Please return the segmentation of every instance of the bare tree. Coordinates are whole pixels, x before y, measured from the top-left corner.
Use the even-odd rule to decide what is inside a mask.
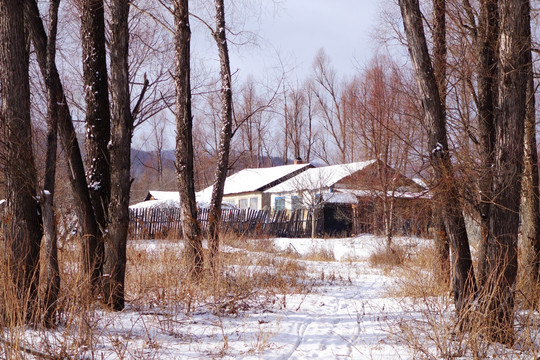
[[[211,265],[214,270],[217,270],[217,256],[219,249],[219,223],[221,216],[221,205],[223,197],[224,187],[229,165],[230,145],[232,137],[233,115],[232,88],[232,81],[228,48],[226,33],[225,8],[223,0],[215,0],[216,14],[216,27],[213,32],[213,36],[217,45],[220,59],[221,97],[221,112],[222,124],[218,157],[212,194],[210,207],[209,222],[208,226],[210,237],[210,249]]]
[[[517,247],[520,199],[520,189],[523,166],[524,140],[524,127],[527,105],[526,101],[530,42],[530,10],[529,1],[509,0],[500,2],[500,31],[498,52],[499,64],[497,110],[494,121],[495,129],[493,183],[493,201],[490,205],[490,219],[486,250],[487,266],[487,277],[484,291],[487,295],[482,299],[488,314],[488,323],[485,331],[490,339],[507,344],[512,344],[514,340],[514,287],[517,275]]]
[[[111,0],[110,5],[111,12],[110,27],[110,69],[111,79],[110,83],[112,112],[112,119],[111,140],[109,145],[110,157],[111,191],[110,203],[108,204],[109,224],[104,246],[104,269],[103,279],[104,301],[111,308],[118,311],[124,309],[125,293],[126,246],[127,242],[129,219],[130,170],[131,170],[130,158],[131,142],[134,124],[134,115],[130,111],[129,72],[128,60],[129,46],[129,31],[128,27],[129,9],[129,0]],[[137,104],[141,102],[148,84],[146,81]],[[138,104],[133,111],[136,113],[139,109]]]
[[[255,112],[260,105],[261,101],[258,96],[255,83],[253,78],[249,78],[239,92],[240,99],[236,100],[237,107],[235,119],[240,122],[236,124],[234,132],[238,134],[239,141],[241,144],[238,151],[245,160],[242,165],[246,167],[254,168],[262,166],[262,153],[264,132],[269,123],[263,117],[261,112]]]
[[[3,145],[4,172],[6,180],[7,214],[5,228],[6,260],[9,265],[8,272],[15,285],[16,297],[18,301],[17,316],[25,314],[29,319],[35,314],[38,291],[38,267],[40,244],[42,235],[40,211],[36,200],[37,178],[32,144],[32,128],[30,114],[29,59],[24,28],[24,3],[14,0],[1,0],[0,5],[0,78],[1,90],[0,125],[5,143]]]
[[[68,174],[73,193],[75,206],[83,238],[83,270],[88,278],[92,277],[94,260],[97,245],[96,241],[97,225],[91,202],[85,175],[85,170],[76,134],[64,90],[56,67],[53,63],[51,78],[57,91],[58,117],[58,129],[61,142],[69,169]],[[24,0],[24,14],[41,72],[45,80],[49,75],[47,68],[47,48],[48,40],[38,8],[35,0]],[[94,273],[93,279],[97,279]]]
[[[325,52],[321,48],[314,61],[314,67],[315,77],[313,89],[319,113],[320,120],[322,128],[326,131],[332,144],[336,148],[338,155],[338,161],[342,163],[346,163],[354,160],[350,150],[354,148],[351,138],[350,125],[348,119],[343,112],[342,103],[342,94],[335,70],[331,68],[329,60]],[[318,155],[322,158],[328,158],[328,154],[323,154],[328,150],[328,144],[323,143]]]
[[[164,152],[168,143],[168,134],[169,122],[164,112],[160,112],[148,120],[146,125],[149,130],[142,138],[147,146],[148,150],[152,155],[151,159],[143,161],[142,159],[138,159],[141,165],[154,171],[157,176],[157,188],[162,189],[164,182],[163,175],[164,177]]]
[[[319,219],[324,206],[330,201],[334,195],[330,190],[332,176],[334,175],[329,168],[322,167],[310,169],[299,174],[287,181],[283,186],[284,190],[290,195],[290,207],[292,211],[302,208],[307,209],[311,216],[311,237],[314,238],[317,236]],[[335,167],[331,167],[335,171]]]
[[[108,80],[106,59],[105,38],[104,0],[83,0],[81,11],[81,31],[83,70],[83,80],[86,105],[86,174],[89,191],[99,231],[96,235],[96,246],[95,253],[91,254],[93,266],[93,274],[92,281],[95,285],[102,273],[103,259],[103,238],[107,224],[107,209],[110,199],[110,156],[107,146],[110,140],[110,113]]]
[[[154,132],[155,154],[157,162],[156,169],[158,176],[158,183],[160,187],[163,185],[163,173],[164,169],[163,160],[163,155],[164,147],[166,143],[165,133],[166,125],[166,119],[161,117],[161,123],[158,123],[158,119],[154,118]]]
[[[287,92],[283,89],[283,107],[284,105],[283,112],[283,123],[282,127],[283,135],[283,142],[282,165],[288,165],[289,142],[288,129],[290,128],[289,121],[288,112],[289,114],[287,99]]]
[[[185,252],[189,270],[195,278],[199,276],[203,269],[202,239],[200,226],[197,220],[197,210],[194,186],[193,144],[192,133],[192,115],[190,69],[190,42],[191,34],[189,18],[188,0],[175,0],[174,5],[175,37],[175,59],[176,109],[177,134],[176,143],[176,163],[182,215],[182,226],[186,249]]]
[[[530,49],[527,52],[527,90],[526,117],[524,131],[525,136],[524,141],[525,154],[524,155],[524,165],[522,185],[522,194],[520,214],[520,224],[521,228],[519,232],[524,250],[522,264],[525,270],[523,272],[523,290],[533,309],[540,300],[540,295],[536,290],[540,284],[540,214],[538,210],[540,208],[539,191],[538,157],[536,135],[536,112],[535,89],[533,71],[532,55]],[[531,43],[531,26],[529,21],[528,39],[527,42]]]
[[[433,0],[433,61],[434,73],[437,83],[444,114],[446,117],[447,81],[447,51],[446,28],[446,0]],[[439,276],[444,283],[448,283],[451,275],[450,268],[450,252],[447,233],[443,221],[441,221],[442,215],[442,209],[436,205],[432,207],[432,216],[434,217],[435,247],[437,253]]]
[[[364,157],[368,159],[376,159],[377,175],[377,186],[374,193],[380,200],[387,249],[391,249],[395,215],[395,192],[399,187],[397,183],[400,179],[390,167],[403,171],[408,163],[412,138],[410,133],[405,133],[406,129],[415,127],[407,123],[409,119],[403,115],[403,80],[397,67],[390,59],[379,58],[373,60],[364,73],[362,78],[349,84],[345,91],[343,108],[345,113],[350,113],[355,119],[351,131],[356,134],[358,147],[365,151]]]
[[[305,157],[305,161],[309,163],[311,160],[312,149],[315,143],[318,136],[317,131],[315,127],[315,116],[316,114],[314,94],[313,89],[313,84],[311,80],[307,80],[304,85],[304,90],[306,94],[307,125],[306,140],[306,145],[304,157]]]
[[[55,325],[55,320],[58,296],[60,288],[60,280],[57,249],[57,231],[54,207],[55,180],[57,156],[57,120],[58,114],[57,93],[58,91],[53,76],[55,65],[56,41],[59,0],[51,0],[49,6],[49,40],[47,46],[47,73],[46,86],[48,91],[47,122],[47,139],[44,184],[40,199],[43,216],[43,239],[44,259],[40,271],[41,298],[43,305],[44,326],[51,327]]]
[[[237,141],[232,143],[232,148],[231,155],[237,154],[240,158],[231,162],[242,168],[248,167],[253,168],[262,167],[267,165],[270,159],[271,154],[269,150],[270,146],[272,125],[272,120],[277,91],[270,93],[260,92],[268,89],[257,83],[250,77],[242,84],[235,100],[234,125],[232,135]]]
[[[285,118],[286,118],[284,132],[291,150],[294,159],[302,158],[308,161],[311,154],[311,147],[313,143],[313,98],[314,94],[309,83],[307,83],[302,86],[298,85],[294,86],[289,86],[289,90],[285,95],[286,99]]]
[[[173,31],[172,26],[168,24],[170,9],[164,9],[161,1],[139,0],[130,2],[131,11],[128,23],[130,35],[129,54],[129,73],[131,101],[131,109],[135,108],[138,102],[139,108],[133,123],[135,128],[141,128],[141,132],[146,130],[144,125],[146,122],[162,115],[164,110],[170,109],[175,100],[174,89],[174,82],[172,78],[174,58],[174,44],[172,37]],[[140,94],[144,88],[145,94],[145,102],[139,102]],[[144,86],[147,78],[148,84]],[[154,124],[150,124],[151,129]]]
[[[493,175],[495,130],[494,125],[497,85],[496,35],[498,31],[498,1],[494,0],[480,1],[480,17],[478,23],[478,35],[476,41],[479,55],[478,66],[478,116],[480,140],[480,153],[482,169],[479,180],[480,198],[479,209],[480,213],[482,236],[480,244],[478,267],[478,285],[482,287],[487,276],[487,266],[486,251],[490,217],[490,205],[492,198]]]
[[[457,188],[453,173],[453,168],[450,158],[446,128],[446,120],[440,97],[440,93],[428,52],[418,0],[400,0],[399,3],[411,58],[424,109],[425,122],[428,133],[428,148],[430,152],[430,162],[437,185],[434,189],[434,197],[443,209],[442,216],[452,249],[455,257],[454,263],[454,295],[458,317],[461,321],[466,313],[468,302],[472,301],[476,288],[471,255]]]

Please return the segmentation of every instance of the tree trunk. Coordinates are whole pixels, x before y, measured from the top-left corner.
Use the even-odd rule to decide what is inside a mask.
[[[450,249],[448,237],[443,219],[442,218],[442,210],[438,204],[435,204],[432,208],[432,217],[434,233],[435,248],[437,259],[436,268],[434,269],[436,276],[440,283],[447,285],[450,285],[451,276]]]
[[[478,112],[480,139],[480,156],[482,165],[479,178],[480,200],[479,208],[480,216],[480,223],[482,234],[479,249],[478,272],[478,282],[479,288],[483,287],[487,274],[486,256],[487,236],[489,231],[490,205],[492,198],[492,191],[494,151],[494,122],[497,74],[496,45],[498,30],[498,11],[497,0],[488,0],[480,2],[480,16],[477,42],[479,55],[478,76]]]
[[[514,318],[514,289],[517,272],[517,242],[519,222],[520,193],[524,148],[524,127],[526,112],[526,97],[528,66],[530,48],[529,27],[529,2],[521,0],[500,1],[499,72],[497,111],[495,115],[495,127],[493,183],[493,200],[490,206],[490,218],[486,252],[487,261],[486,284],[481,302],[487,315],[486,334],[492,340],[511,345],[514,340],[513,326]]]
[[[31,318],[36,308],[38,284],[38,268],[40,245],[42,235],[40,211],[36,198],[37,180],[32,143],[33,143],[30,109],[29,62],[24,25],[23,3],[17,0],[0,0],[0,96],[1,100],[0,115],[0,124],[4,143],[2,156],[6,183],[7,214],[5,228],[6,258],[8,265],[9,276],[15,285],[16,297],[18,304],[17,315]]]
[[[290,130],[288,114],[287,99],[287,93],[284,88],[284,121],[283,128],[284,136],[283,141],[284,141],[283,145],[282,164],[287,166],[288,162],[288,150],[289,146],[288,141],[289,139],[288,134]]]
[[[391,196],[383,195],[384,222],[385,240],[385,245],[387,250],[391,250],[393,239],[394,215],[394,199],[393,194]]]
[[[58,129],[68,168],[68,175],[74,198],[74,204],[81,229],[82,237],[82,257],[83,271],[89,279],[92,274],[94,256],[97,245],[96,240],[97,226],[86,181],[85,172],[79,145],[63,89],[56,66],[52,64],[51,80],[55,85],[57,92],[58,118]],[[47,36],[35,0],[24,0],[25,22],[26,20],[42,76],[46,80],[48,76],[47,65]]]
[[[174,13],[176,33],[175,42],[175,70],[177,135],[176,142],[176,154],[178,185],[181,207],[182,227],[184,239],[186,260],[190,275],[196,278],[200,275],[203,269],[202,235],[197,218],[197,207],[194,186],[194,156],[192,130],[192,122],[190,68],[190,43],[191,33],[189,23],[189,17],[188,0],[175,1]]]
[[[434,24],[433,46],[434,60],[434,72],[438,87],[444,114],[446,117],[446,89],[447,83],[446,79],[447,57],[446,32],[446,0],[433,0]],[[434,219],[435,237],[435,246],[439,263],[437,268],[438,270],[437,274],[443,283],[449,283],[450,277],[450,256],[448,240],[444,223],[441,219]],[[441,210],[435,208],[433,212],[434,217],[442,216]]]
[[[312,238],[316,238],[317,235],[318,209],[317,207],[313,207],[312,212],[311,231],[311,236]]]
[[[60,280],[57,249],[57,233],[54,206],[55,181],[57,152],[57,119],[58,115],[57,88],[52,76],[55,62],[58,9],[60,0],[51,0],[49,7],[49,41],[47,47],[47,74],[46,85],[48,92],[47,137],[45,171],[43,191],[40,198],[43,214],[43,258],[40,270],[40,288],[43,311],[43,321],[46,327],[55,327],[55,320],[58,294],[60,289]]]
[[[43,233],[41,262],[39,278],[40,286],[39,293],[42,309],[42,320],[44,325],[48,328],[53,328],[56,324],[57,302],[60,289],[60,280],[58,258],[55,214],[53,204],[53,193],[45,189],[41,194],[40,198],[43,220]]]
[[[229,56],[226,35],[224,0],[216,0],[216,29],[213,34],[215,40],[218,48],[220,61],[221,89],[221,104],[222,128],[221,132],[218,159],[215,175],[216,179],[214,183],[210,207],[209,219],[210,253],[210,263],[214,271],[217,270],[217,256],[219,249],[219,224],[221,216],[221,205],[223,198],[225,181],[227,176],[229,161],[230,145],[232,138],[232,125],[233,121],[232,110],[232,85]]]
[[[100,278],[103,264],[103,238],[107,224],[107,208],[109,204],[111,187],[110,180],[110,158],[107,146],[110,139],[110,113],[106,58],[105,39],[104,4],[103,0],[82,0],[81,31],[84,85],[86,106],[86,161],[87,169],[86,174],[90,196],[98,228],[96,236],[96,248],[93,260],[93,273],[92,282],[95,283]]]
[[[538,160],[536,134],[535,128],[536,124],[535,107],[535,92],[532,61],[532,54],[528,50],[526,63],[527,69],[527,90],[526,117],[524,131],[525,136],[524,141],[525,152],[524,159],[524,169],[522,182],[522,199],[520,212],[521,220],[521,228],[519,232],[521,239],[523,254],[522,260],[523,272],[523,283],[522,288],[528,304],[534,309],[539,300],[540,295],[538,291],[540,284],[539,280],[540,254],[540,218]],[[528,38],[527,42],[530,43],[530,24],[528,29]]]
[[[455,256],[453,288],[457,314],[460,321],[464,320],[467,306],[473,299],[476,289],[473,267],[465,224],[459,199],[459,194],[454,176],[448,148],[445,113],[443,108],[437,83],[429,57],[418,0],[399,0],[409,51],[422,101],[428,136],[428,148],[430,152],[430,161],[436,186],[433,190],[435,200],[441,208],[442,216],[451,247]]]
[[[105,304],[116,311],[123,310],[125,302],[125,294],[126,248],[129,222],[130,168],[130,153],[133,128],[133,119],[130,109],[128,53],[129,47],[129,31],[128,27],[129,7],[129,0],[111,0],[110,5],[111,12],[110,27],[110,57],[112,120],[111,141],[110,146],[111,196],[108,212],[110,221],[107,233],[104,238],[105,250],[103,284],[104,298]]]

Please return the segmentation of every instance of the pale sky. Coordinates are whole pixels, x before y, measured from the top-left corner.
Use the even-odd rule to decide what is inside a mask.
[[[313,60],[319,49],[324,48],[333,65],[339,73],[344,75],[354,71],[357,61],[362,64],[370,59],[375,49],[369,35],[374,31],[378,13],[378,5],[381,0],[285,0],[280,4],[282,8],[277,10],[274,15],[262,16],[260,27],[260,36],[271,46],[276,48],[253,52],[253,57],[235,57],[239,67],[258,72],[263,71],[265,66],[271,66],[276,60],[265,61],[265,54],[271,55],[277,51],[288,66],[296,66],[296,73],[302,74],[311,70]]]
[[[377,49],[371,37],[379,20],[379,12],[382,4],[392,0],[239,0],[234,2],[237,8],[227,13],[228,23],[234,32],[242,29],[255,37],[255,44],[251,41],[246,45],[233,46],[234,37],[229,34],[229,46],[231,61],[231,69],[238,80],[246,79],[251,73],[256,81],[274,83],[281,75],[284,67],[289,81],[302,81],[311,74],[313,61],[320,48],[324,49],[339,78],[351,76],[371,59]],[[208,29],[192,18],[192,54],[195,58],[192,63],[196,66],[200,66],[202,61],[207,69],[213,68],[208,74],[215,77],[219,72],[219,61],[214,40],[210,38]],[[207,4],[209,16],[213,16],[213,7]],[[240,6],[247,3],[251,9],[245,10]],[[170,139],[168,146],[174,145],[174,141]],[[145,132],[141,127],[137,133]]]
[[[345,76],[354,72],[358,65],[363,65],[370,60],[375,51],[375,43],[371,38],[378,20],[380,6],[385,0],[258,0],[260,11],[256,14],[229,14],[232,17],[238,18],[244,15],[253,15],[250,19],[239,27],[256,35],[256,45],[230,46],[232,72],[239,70],[238,75],[244,77],[252,72],[256,78],[280,69],[280,60],[286,69],[299,78],[303,78],[311,71],[314,58],[320,48],[324,48],[339,75]],[[210,42],[205,50],[215,54],[215,44]],[[201,46],[195,36],[191,46]],[[234,18],[230,21],[239,21]]]

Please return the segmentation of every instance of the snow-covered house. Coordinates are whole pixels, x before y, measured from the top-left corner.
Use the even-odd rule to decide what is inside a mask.
[[[372,196],[383,189],[390,192],[396,197],[405,197],[414,194],[418,195],[426,189],[390,167],[374,160],[313,168],[311,168],[300,174],[270,188],[265,191],[271,198],[272,209],[279,210],[284,209],[292,210],[306,204],[317,202],[336,203],[348,203],[353,204],[357,203],[359,197]]]
[[[270,199],[270,194],[264,193],[264,191],[285,181],[313,167],[313,165],[303,163],[264,168],[244,169],[228,177],[225,182],[224,191],[223,204],[232,207],[236,207],[242,209],[250,209],[259,210],[271,208]],[[142,202],[132,205],[132,207],[179,207],[179,193],[176,191],[158,191],[150,190]],[[208,206],[211,199],[213,186],[210,186],[196,193],[196,199],[199,207],[203,208]]]
[[[347,177],[373,164],[374,160],[355,163],[311,168],[300,174],[268,189],[265,192],[270,195],[272,210],[294,210],[298,208],[312,205],[316,202],[323,201],[317,196],[324,196],[326,201],[331,201],[332,196],[335,185]],[[347,199],[349,201],[356,201],[354,196]]]
[[[228,177],[225,182],[223,201],[233,204],[238,208],[259,210],[271,208],[271,194],[266,192],[266,190],[287,181],[312,168],[311,164],[302,163],[265,168],[252,168],[242,170]],[[198,193],[198,201],[209,202],[211,197],[213,186],[211,186]]]
[[[271,206],[272,210],[295,210],[301,208],[311,209],[315,208],[320,209],[319,216],[324,217],[324,232],[349,231],[352,226],[352,218],[363,223],[370,223],[374,221],[376,207],[374,204],[384,198],[383,194],[394,199],[415,199],[424,197],[426,189],[394,169],[376,160],[367,161],[312,168],[302,173],[266,190],[266,194],[270,195]]]

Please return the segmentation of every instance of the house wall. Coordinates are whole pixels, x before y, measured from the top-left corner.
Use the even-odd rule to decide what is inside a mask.
[[[264,193],[258,192],[251,192],[249,193],[245,193],[229,195],[225,195],[223,198],[223,202],[229,202],[242,209],[246,209],[247,208],[255,210],[260,210],[269,205],[267,200],[265,205],[265,198],[267,198]]]
[[[269,208],[273,210],[276,210],[276,199],[283,199],[284,205],[284,209],[289,211],[292,210],[293,206],[293,197],[298,196],[297,193],[289,193],[277,194],[273,193],[271,194],[267,194],[265,195],[270,195],[269,198],[270,207]]]
[[[386,165],[386,177],[382,179],[378,169],[377,164],[372,164],[365,168],[350,175],[343,178],[334,185],[336,188],[364,190],[383,190],[381,189],[404,191],[417,192],[424,191],[425,189],[398,171]]]

